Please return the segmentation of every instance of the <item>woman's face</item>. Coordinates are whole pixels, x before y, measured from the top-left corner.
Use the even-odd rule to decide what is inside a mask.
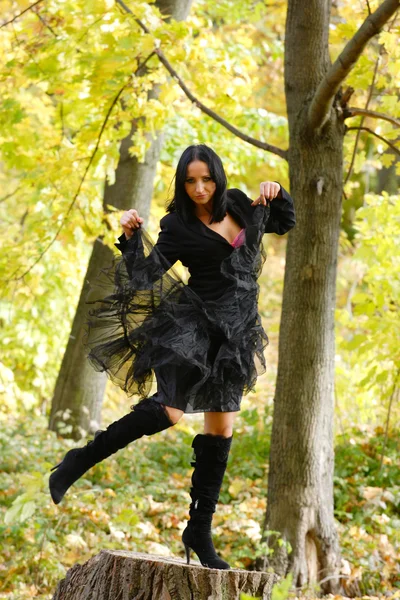
[[[216,188],[216,184],[212,179],[209,170],[208,165],[204,162],[196,160],[188,164],[186,173],[185,186],[186,193],[195,204],[200,205],[205,205],[211,201],[214,195]]]

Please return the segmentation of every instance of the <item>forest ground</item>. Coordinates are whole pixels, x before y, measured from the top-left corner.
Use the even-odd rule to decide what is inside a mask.
[[[53,432],[48,432],[46,412],[36,407],[21,414],[0,413],[0,458],[1,462],[0,509],[2,516],[0,528],[0,598],[12,600],[32,598],[50,599],[58,581],[65,576],[66,570],[77,562],[83,563],[102,549],[122,549],[185,558],[180,536],[188,517],[192,449],[191,442],[195,434],[202,431],[202,415],[185,416],[175,427],[150,438],[144,438],[95,467],[70,490],[59,507],[52,504],[47,489],[49,470],[75,443],[57,438]],[[344,403],[340,403],[336,417],[335,511],[342,549],[342,581],[348,596],[363,598],[400,598],[400,488],[399,441],[395,431],[389,432],[383,461],[381,455],[385,437],[384,425],[365,421],[353,422]],[[277,361],[279,316],[284,264],[284,244],[273,237],[268,245],[268,261],[261,280],[260,309],[271,342],[266,352],[267,372],[259,379],[256,390],[245,397],[235,427],[233,444],[213,529],[217,551],[234,567],[251,569],[256,557],[266,552],[259,542],[266,504],[269,446]],[[134,401],[110,384],[103,410],[103,427],[123,415]],[[318,585],[289,594],[291,598],[313,598],[317,596]]]

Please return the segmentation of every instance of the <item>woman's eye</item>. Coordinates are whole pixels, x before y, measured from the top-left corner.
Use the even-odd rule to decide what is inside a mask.
[[[189,178],[184,181],[187,183],[194,183],[194,179],[190,178]],[[203,177],[203,181],[206,182],[210,181],[211,179],[211,177]]]

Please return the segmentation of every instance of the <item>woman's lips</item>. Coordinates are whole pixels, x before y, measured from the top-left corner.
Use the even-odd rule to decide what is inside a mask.
[[[200,196],[196,196],[197,199],[205,198],[207,195],[202,195]]]

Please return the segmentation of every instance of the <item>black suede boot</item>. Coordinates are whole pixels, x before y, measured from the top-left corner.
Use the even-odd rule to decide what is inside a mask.
[[[186,552],[187,564],[190,564],[190,548],[198,555],[202,565],[210,568],[223,569],[229,569],[230,565],[221,559],[216,553],[211,536],[211,526],[213,514],[215,512],[223,479],[225,472],[233,435],[228,438],[207,434],[197,434],[192,443],[196,460],[190,464],[195,467],[192,477],[192,486],[190,494],[192,501],[189,512],[190,516],[187,526],[182,535],[182,539]]]
[[[93,440],[88,442],[86,446],[68,451],[61,463],[51,469],[52,473],[49,479],[49,486],[52,499],[55,504],[59,503],[70,486],[82,476],[88,469],[126,446],[131,442],[145,435],[149,436],[166,429],[174,425],[163,406],[151,397],[143,400],[133,407],[133,411],[108,426],[106,430],[96,432]]]

